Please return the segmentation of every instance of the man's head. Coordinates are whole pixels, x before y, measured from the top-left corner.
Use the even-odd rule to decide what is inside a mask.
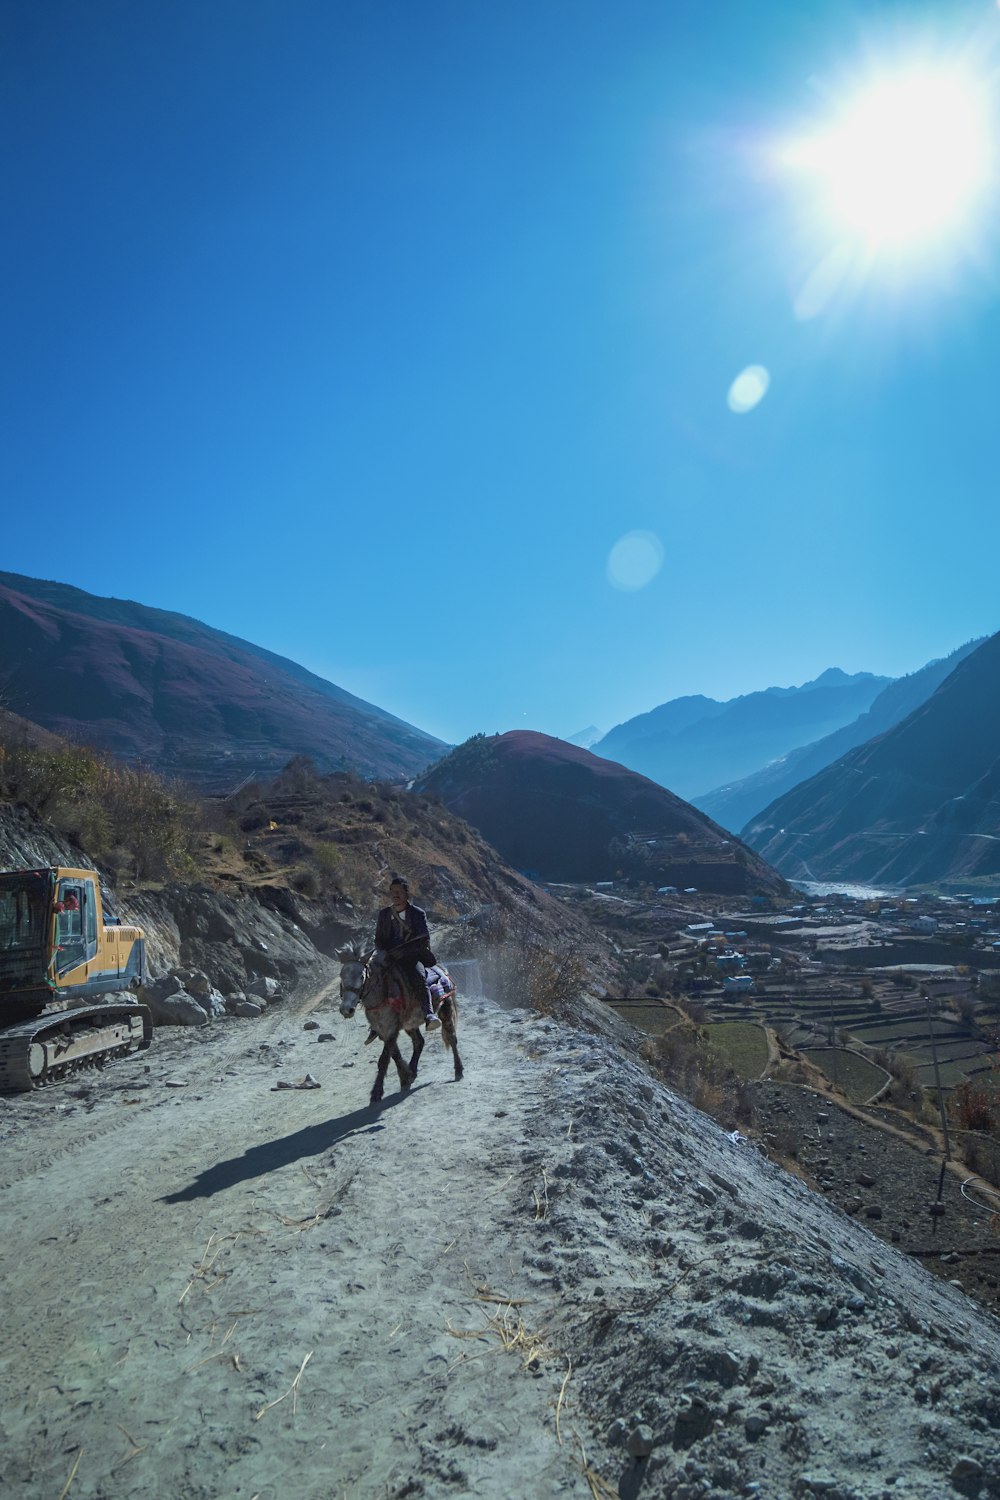
[[[396,875],[391,881],[389,891],[391,900],[397,911],[402,911],[406,906],[408,899],[408,885],[405,879]]]

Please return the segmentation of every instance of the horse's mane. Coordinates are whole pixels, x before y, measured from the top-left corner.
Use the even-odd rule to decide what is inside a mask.
[[[361,939],[352,939],[337,951],[337,956],[342,963],[355,962],[363,964],[367,962],[369,947]]]

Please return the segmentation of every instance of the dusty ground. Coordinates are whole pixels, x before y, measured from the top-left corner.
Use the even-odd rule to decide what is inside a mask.
[[[939,1137],[906,1121],[898,1112],[873,1108],[847,1108],[805,1086],[765,1081],[753,1085],[754,1123],[815,1189],[882,1238],[896,1244],[946,1280],[956,1280],[995,1314],[1000,1310],[1000,1194],[954,1159],[941,1179],[942,1148]]]
[[[186,1500],[362,1500],[409,1496],[645,1496],[689,1500],[823,1495],[832,1500],[1000,1495],[998,1326],[988,1314],[721,1130],[621,1056],[612,1041],[477,999],[463,1000],[459,1036],[467,1078],[457,1085],[440,1043],[428,1046],[417,1087],[374,1110],[366,1105],[375,1061],[359,1020],[346,1024],[323,997],[316,1005],[157,1039],[151,1054],[108,1070],[86,1091],[68,1087],[0,1102],[4,1336],[0,1358],[0,1412],[5,1492],[28,1500],[144,1496]],[[309,1072],[323,1085],[312,1092],[274,1089]]]

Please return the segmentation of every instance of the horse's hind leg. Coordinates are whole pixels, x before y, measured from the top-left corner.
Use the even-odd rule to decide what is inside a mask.
[[[454,1076],[455,1082],[461,1080],[464,1074],[464,1069],[457,1047],[457,1041],[456,1008],[453,999],[446,999],[439,1009],[439,1014],[442,1024],[442,1034],[445,1044],[452,1049],[454,1060]]]
[[[396,1066],[402,1091],[406,1090],[411,1086],[413,1079],[413,1072],[403,1060],[398,1045],[398,1032],[392,1043],[391,1057]]]
[[[412,1043],[412,1051],[409,1066],[411,1081],[415,1080],[417,1075],[419,1060],[425,1044],[420,1027],[407,1033]]]

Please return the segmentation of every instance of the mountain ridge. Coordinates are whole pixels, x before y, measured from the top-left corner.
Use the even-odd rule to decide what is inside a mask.
[[[935,659],[913,673],[891,681],[877,696],[869,709],[855,720],[821,739],[791,750],[783,757],[740,781],[691,799],[693,804],[722,825],[741,832],[755,816],[779,797],[855,747],[893,727],[923,702],[955,667],[983,641],[979,638],[964,644],[944,658]]]
[[[831,668],[800,687],[765,689],[721,702],[696,694],[672,700],[613,729],[591,749],[614,759],[690,801],[751,774],[793,748],[820,738],[856,718],[892,680],[869,673],[845,674],[838,668]]]
[[[246,774],[273,773],[297,753],[311,756],[322,770],[351,767],[362,774],[409,778],[446,749],[442,742],[279,656],[187,617],[128,601],[99,598],[67,585],[0,573],[0,668],[8,707],[48,729],[148,763],[156,769],[207,788],[223,789]]]
[[[746,826],[746,841],[790,878],[847,879],[902,885],[1000,877],[1000,635],[996,633],[969,652],[921,705],[884,733],[849,752],[772,803]]]

